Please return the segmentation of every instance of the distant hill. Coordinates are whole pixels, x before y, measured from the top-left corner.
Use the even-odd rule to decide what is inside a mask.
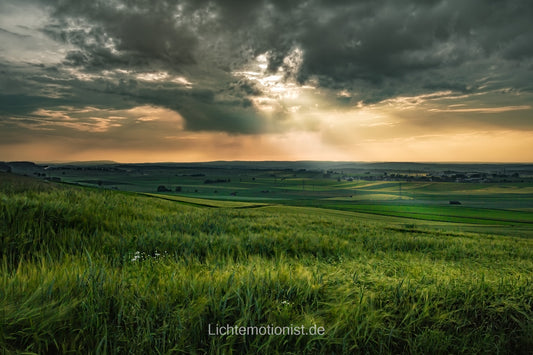
[[[4,162],[0,162],[0,172],[11,172],[11,168],[8,164]]]
[[[15,161],[11,162],[5,163],[13,168],[38,168],[37,164],[27,161]]]
[[[56,161],[56,162],[52,161],[48,162],[42,162],[39,164],[56,165],[72,165],[76,166],[93,165],[101,165],[118,164],[117,162],[109,160],[98,160],[94,161],[82,161],[64,162],[60,162]]]
[[[200,162],[167,162],[145,163],[121,163],[109,160],[59,162],[37,163],[26,161],[3,162],[3,171],[8,171],[5,165],[9,166],[13,172],[19,173],[38,170],[48,167],[52,168],[77,167],[99,167],[112,166],[116,168],[137,169],[167,169],[182,168],[189,169],[193,168],[208,169],[230,169],[279,170],[342,171],[346,172],[369,171],[387,171],[422,172],[439,171],[462,172],[481,171],[488,172],[503,171],[533,171],[533,164],[521,163],[460,163],[400,162],[364,162],[330,161],[222,161]]]

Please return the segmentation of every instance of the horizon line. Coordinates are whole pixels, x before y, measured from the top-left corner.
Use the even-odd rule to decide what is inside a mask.
[[[525,164],[533,164],[533,161],[529,162],[511,161],[512,162],[492,161],[393,161],[363,160],[359,161],[339,160],[217,160],[195,161],[152,161],[124,162],[109,160],[85,160],[71,161],[67,160],[53,161],[41,161],[19,160],[14,160],[12,161],[3,161],[7,163],[28,162],[38,164],[112,164],[196,164],[219,163],[341,163],[364,164],[448,164]]]

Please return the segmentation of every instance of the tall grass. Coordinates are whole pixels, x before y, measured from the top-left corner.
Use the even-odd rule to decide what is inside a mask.
[[[277,209],[215,209],[187,206],[170,201],[109,191],[72,188],[38,188],[29,183],[23,188],[11,189],[4,183],[0,193],[0,347],[5,352],[62,353],[232,353],[492,353],[527,354],[533,347],[533,244],[531,239],[470,234],[391,230],[386,225],[367,223],[349,217],[314,214],[281,207]],[[208,330],[209,324],[253,326],[319,325],[325,328],[325,335],[233,336],[210,336]]]

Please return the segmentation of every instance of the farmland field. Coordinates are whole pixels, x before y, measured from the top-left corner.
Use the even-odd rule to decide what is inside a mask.
[[[116,171],[59,169],[48,175],[61,177],[63,184],[0,172],[0,349],[7,353],[145,353],[149,352],[170,353],[481,353],[528,354],[533,347],[533,185],[529,180],[486,183],[346,180],[340,174],[298,170],[210,169],[205,168],[193,170],[138,169],[126,174]],[[212,328],[224,325],[247,327],[323,327],[323,334],[241,335],[237,334],[213,335]],[[450,200],[460,201],[460,205],[450,205]]]

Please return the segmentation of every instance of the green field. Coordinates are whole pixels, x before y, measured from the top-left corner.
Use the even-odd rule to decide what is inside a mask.
[[[507,175],[501,175],[505,168],[499,165],[379,163],[369,164],[340,164],[329,163],[321,168],[300,168],[319,164],[261,162],[255,163],[221,162],[216,163],[174,164],[150,164],[66,165],[51,166],[48,170],[37,170],[42,174],[71,184],[158,195],[192,205],[218,207],[242,207],[268,205],[303,206],[356,212],[367,219],[374,220],[380,215],[403,219],[403,223],[429,227],[437,225],[457,231],[533,236],[533,219],[530,215],[533,210],[533,167],[527,164],[507,165]],[[465,175],[491,177],[475,182],[426,181],[452,172]],[[461,206],[451,206],[449,201],[460,201]],[[166,192],[157,191],[162,186]],[[33,173],[29,170],[18,173]]]
[[[351,210],[361,212],[429,220],[444,221],[466,223],[493,224],[504,224],[509,225],[526,224],[524,225],[533,224],[533,214],[529,212],[506,210],[473,208],[452,206],[454,207],[442,206],[427,206],[377,205],[373,205],[359,204],[355,205],[343,204],[330,204],[329,208],[345,210]]]
[[[239,201],[215,200],[209,199],[197,198],[182,196],[166,195],[149,193],[145,193],[144,195],[154,197],[171,201],[174,201],[192,205],[207,207],[224,208],[222,207],[233,208],[251,208],[264,206],[267,204],[261,203],[251,203]]]
[[[508,192],[492,191],[469,194],[478,187],[461,184],[454,189],[446,186],[441,191],[463,197],[461,206],[449,206],[436,185],[403,184],[401,198],[390,183],[368,183],[349,198],[344,182],[307,180],[317,186],[292,192],[285,186],[267,185],[269,179],[256,176],[255,181],[234,183],[243,187],[236,196],[221,196],[217,199],[204,199],[192,194],[142,194],[59,184],[6,174],[0,174],[0,349],[5,353],[295,353],[418,353],[422,354],[475,353],[529,354],[533,346],[533,240],[531,236],[531,216],[521,204],[517,210],[491,207],[491,198],[506,202]],[[227,324],[246,327],[273,326],[324,327],[323,335],[210,335],[210,327]],[[516,185],[508,188],[527,202],[530,191]],[[371,196],[382,193],[399,199],[364,198],[366,191]],[[274,195],[253,200],[253,196]],[[475,202],[488,204],[481,209]],[[227,186],[229,192],[240,186]]]

